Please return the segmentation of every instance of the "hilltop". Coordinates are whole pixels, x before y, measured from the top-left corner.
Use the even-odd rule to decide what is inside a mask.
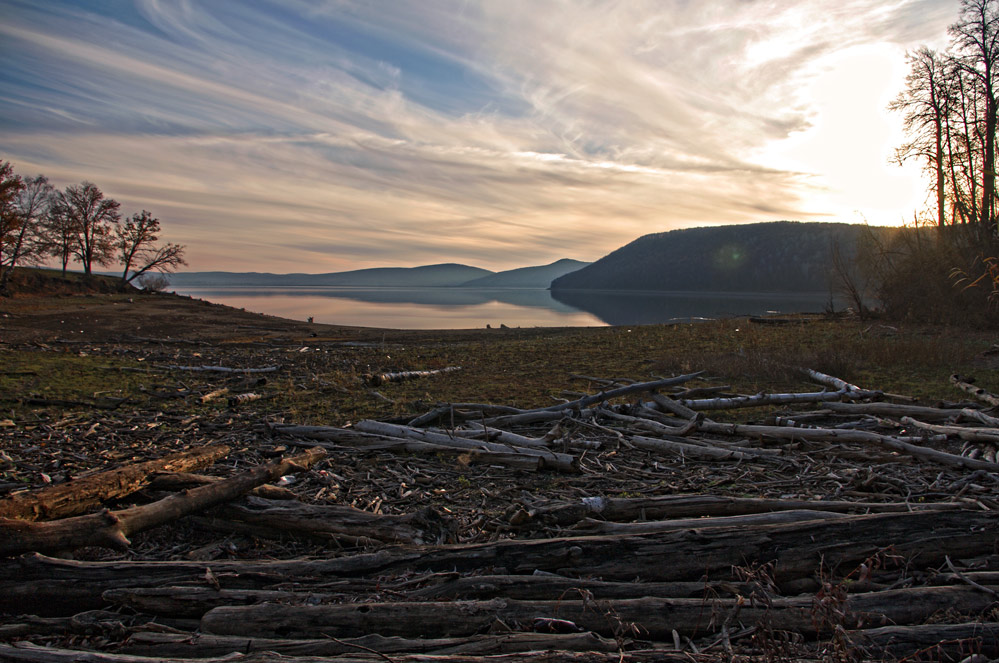
[[[833,251],[836,246],[850,262],[858,241],[864,233],[882,231],[864,226],[839,223],[806,223],[782,221],[778,222],[687,229],[645,235],[584,268],[553,280],[552,290],[580,289],[757,292],[795,292],[824,291],[830,289]]]

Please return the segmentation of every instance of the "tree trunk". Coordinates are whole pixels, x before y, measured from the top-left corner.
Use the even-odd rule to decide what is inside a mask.
[[[202,632],[252,637],[354,637],[374,633],[384,636],[419,637],[427,633],[456,637],[482,632],[498,620],[507,624],[536,624],[540,619],[567,620],[582,630],[610,637],[626,633],[633,624],[649,639],[670,641],[674,631],[691,638],[717,632],[723,622],[735,616],[742,625],[763,626],[813,636],[829,633],[838,628],[855,628],[864,624],[919,624],[938,612],[950,610],[972,616],[990,608],[991,596],[970,587],[932,587],[891,590],[851,595],[829,612],[811,596],[755,601],[741,599],[682,599],[642,598],[611,601],[588,600],[528,601],[501,599],[482,601],[369,603],[330,605],[296,605],[268,604],[214,608],[201,619]]]
[[[47,520],[75,515],[99,506],[105,500],[126,496],[148,485],[151,480],[150,474],[157,472],[181,472],[206,467],[228,454],[229,446],[215,445],[169,455],[163,458],[126,466],[108,471],[73,479],[64,483],[37,491],[18,493],[0,501],[0,519]]]
[[[291,471],[306,467],[325,457],[325,450],[315,449],[295,457],[252,469],[236,477],[170,496],[154,503],[113,512],[106,510],[100,513],[41,523],[10,519],[0,519],[0,556],[12,556],[30,552],[56,552],[91,546],[107,547],[122,550],[129,546],[128,535],[152,528],[230,500],[260,485],[270,482]]]

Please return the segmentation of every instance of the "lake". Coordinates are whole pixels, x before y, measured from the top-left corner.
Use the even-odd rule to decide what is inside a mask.
[[[402,288],[176,286],[169,289],[176,293],[261,313],[300,320],[313,317],[316,322],[339,325],[402,329],[454,329],[494,327],[544,327],[654,324],[772,313],[817,312],[826,309],[829,293],[729,293],[586,291],[558,291],[554,293],[544,289],[482,289],[454,287]]]

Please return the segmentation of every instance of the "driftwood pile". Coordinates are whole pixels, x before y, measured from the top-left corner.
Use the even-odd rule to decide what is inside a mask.
[[[225,445],[210,446],[0,499],[0,661],[215,661],[238,652],[250,660],[427,661],[707,661],[759,656],[760,660],[951,660],[999,658],[999,501],[999,419],[989,410],[995,398],[955,375],[954,384],[977,400],[926,407],[809,370],[821,389],[809,393],[736,395],[717,387],[687,388],[698,373],[648,382],[586,378],[597,390],[552,406],[530,410],[475,403],[444,404],[408,421],[362,421],[346,429],[264,422],[257,433],[285,457],[221,477],[195,474],[230,453]],[[129,557],[131,536],[182,518],[218,536],[308,542],[305,554],[282,559],[226,555],[223,544],[168,560]],[[59,558],[75,550],[85,558],[94,547],[125,551],[104,562]],[[139,492],[144,499],[122,509],[101,507]],[[751,414],[734,423],[733,411]]]

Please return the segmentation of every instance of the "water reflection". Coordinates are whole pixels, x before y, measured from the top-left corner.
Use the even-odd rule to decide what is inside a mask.
[[[452,329],[507,325],[511,327],[560,326],[586,326],[652,324],[743,315],[758,315],[772,311],[786,312],[821,311],[826,305],[828,295],[820,293],[811,294],[677,293],[610,291],[550,291],[541,289],[411,288],[249,287],[180,286],[173,289],[178,293],[267,314],[302,320],[312,317],[318,322],[352,326],[412,329]]]

